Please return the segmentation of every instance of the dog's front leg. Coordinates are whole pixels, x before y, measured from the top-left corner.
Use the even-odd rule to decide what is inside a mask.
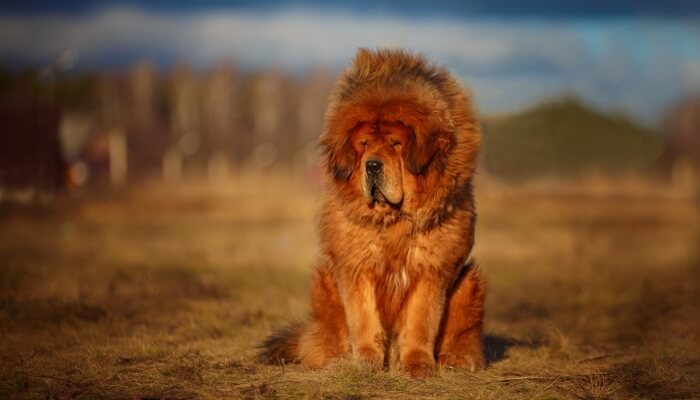
[[[367,361],[377,368],[381,368],[384,364],[385,352],[385,337],[377,306],[374,284],[370,279],[357,278],[353,280],[353,284],[345,286],[342,291],[348,326],[350,333],[353,354],[359,358]]]
[[[445,286],[438,278],[423,278],[417,282],[407,299],[403,311],[402,326],[400,327],[398,340],[400,360],[403,369],[407,371],[412,378],[423,378],[433,373],[435,368],[434,347],[442,316],[446,299]]]

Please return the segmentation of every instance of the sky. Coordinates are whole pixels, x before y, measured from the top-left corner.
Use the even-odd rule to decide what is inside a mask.
[[[268,0],[230,2],[207,0],[192,2],[158,0],[121,2],[97,1],[42,1],[26,0],[0,3],[0,64],[41,67],[58,63],[73,70],[120,69],[144,59],[154,60],[163,70],[183,61],[203,70],[221,61],[232,61],[244,69],[286,69],[299,74],[324,68],[337,73],[347,64],[358,47],[405,47],[421,53],[451,69],[473,92],[478,108],[485,113],[507,113],[526,108],[536,102],[563,95],[577,95],[596,107],[628,114],[654,125],[674,102],[700,90],[700,1],[589,1],[519,0],[435,1],[361,0],[348,3],[314,0],[291,2]]]

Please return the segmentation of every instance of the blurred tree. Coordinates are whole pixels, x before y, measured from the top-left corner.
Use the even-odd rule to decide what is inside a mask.
[[[202,146],[202,140],[204,124],[204,119],[202,115],[202,85],[197,76],[185,65],[180,65],[175,67],[169,77],[167,96],[170,137],[167,148],[163,156],[163,172],[166,179],[173,181],[177,181],[181,179],[185,162],[189,159],[195,158]]]
[[[686,99],[675,106],[667,115],[664,122],[664,128],[667,134],[665,142],[666,146],[663,154],[659,161],[659,165],[663,174],[675,182],[680,184],[691,183],[697,184],[700,179],[700,96]]]
[[[299,147],[297,157],[295,164],[301,166],[306,170],[312,169],[316,167],[319,154],[318,140],[324,128],[324,117],[333,81],[332,75],[322,70],[318,70],[305,77],[300,83],[300,89],[297,103],[299,138]]]
[[[162,89],[159,84],[156,68],[151,62],[143,61],[134,66],[127,74],[126,81],[126,102],[125,100],[127,142],[129,158],[129,175],[149,175],[161,171],[162,157],[170,142],[169,134],[165,128],[165,97]]]
[[[236,103],[236,70],[231,64],[221,64],[204,77],[203,110],[205,124],[207,163],[210,177],[226,177],[235,163],[236,148],[241,144],[241,130],[236,126],[240,112]]]
[[[516,115],[486,119],[484,137],[484,162],[486,170],[497,177],[514,180],[541,177],[575,177],[592,171],[615,174],[647,170],[662,151],[662,137],[651,130],[623,116],[600,113],[571,97],[545,103]]]

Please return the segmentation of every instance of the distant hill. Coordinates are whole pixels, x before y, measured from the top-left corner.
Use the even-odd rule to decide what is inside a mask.
[[[663,149],[663,137],[650,129],[638,124],[624,116],[601,113],[573,98],[566,98],[544,103],[521,113],[506,117],[485,118],[484,127],[484,144],[483,163],[486,170],[492,175],[509,180],[517,180],[542,177],[574,177],[592,171],[614,174],[645,170],[659,157]]]

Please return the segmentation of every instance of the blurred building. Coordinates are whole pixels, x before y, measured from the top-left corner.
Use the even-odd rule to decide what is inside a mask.
[[[46,193],[51,193],[63,186],[66,170],[59,139],[60,112],[57,106],[49,102],[43,102],[25,98],[16,98],[11,101],[5,101],[0,104],[0,120],[2,124],[0,131],[0,199],[6,196],[22,193],[32,197]]]

